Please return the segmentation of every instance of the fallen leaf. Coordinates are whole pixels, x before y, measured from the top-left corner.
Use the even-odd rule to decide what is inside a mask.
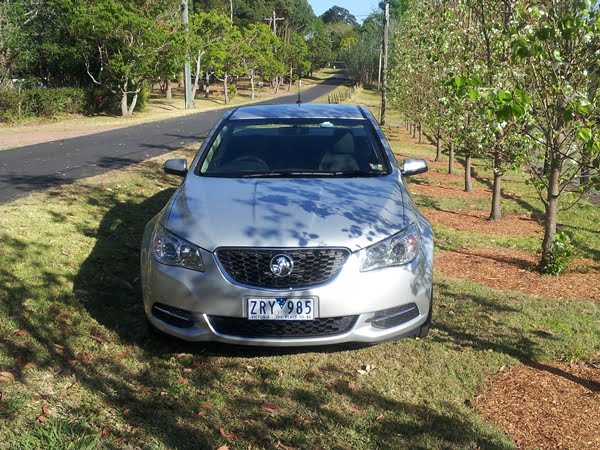
[[[284,375],[284,371],[283,370],[279,370],[277,374],[278,377],[282,377]]]
[[[270,383],[270,379],[267,377],[263,379],[263,384],[268,385]]]
[[[190,383],[188,379],[180,377],[174,382],[177,384],[189,385],[189,383]]]
[[[48,405],[44,404],[42,407],[42,414],[44,415],[48,415],[49,408]]]
[[[13,374],[9,372],[0,372],[0,382],[11,382],[15,380],[15,378]]]
[[[220,447],[216,450],[230,450],[230,448],[226,445]]]
[[[183,371],[183,372],[187,374],[192,373],[192,369],[188,368],[184,368]]]
[[[55,349],[59,350],[63,350],[66,348],[62,345],[60,344],[56,344],[56,343],[52,345],[56,348]]]
[[[29,332],[27,330],[23,329],[18,329],[20,330],[16,330],[12,333],[16,336],[24,336],[29,335]]]
[[[211,403],[207,402],[201,402],[200,405],[201,408],[204,409],[210,409],[214,406]]]
[[[124,438],[122,437],[117,437],[113,440],[113,444],[114,443],[119,446],[124,442]]]
[[[130,414],[131,410],[130,408],[126,408],[123,412],[123,413],[121,414],[125,416]]]
[[[31,362],[29,362],[24,365],[24,369],[35,369],[37,367],[35,363]]]
[[[94,335],[90,335],[90,338],[95,341],[101,343],[102,343],[106,342],[106,340],[100,337]]]
[[[142,390],[144,393],[148,393],[152,391],[153,389],[152,387],[148,387],[144,386],[143,388],[142,386]]]
[[[228,433],[223,429],[225,428],[221,428],[220,427],[219,432],[221,435],[223,437],[228,440],[232,440],[236,439],[237,435],[236,437],[235,433]]]
[[[385,420],[385,416],[383,414],[379,414],[381,415],[377,416],[375,420],[378,422],[383,422]]]
[[[101,431],[100,433],[100,437],[103,438],[104,438],[109,435],[110,431],[110,428],[108,426],[104,426]]]
[[[261,408],[263,410],[267,412],[272,412],[270,413],[277,411],[279,408],[276,404],[271,402],[266,401],[262,403]]]
[[[246,365],[246,369],[249,370],[254,370],[255,368],[255,367],[250,365]]]
[[[115,353],[115,358],[121,358],[127,355],[129,351],[125,350],[120,352],[116,354]]]
[[[79,363],[80,362],[76,359],[70,359],[72,360],[68,360],[68,364],[71,365],[75,365]]]
[[[200,417],[205,417],[206,414],[205,411],[201,410],[199,412],[198,410],[197,416]]]
[[[40,424],[44,424],[47,420],[47,417],[43,415],[41,415],[36,418],[36,419]]]

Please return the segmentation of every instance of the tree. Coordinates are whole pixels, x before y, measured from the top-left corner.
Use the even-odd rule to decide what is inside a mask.
[[[325,26],[321,19],[316,18],[313,23],[312,30],[310,31],[307,43],[308,49],[308,56],[310,63],[310,72],[323,68],[331,61],[332,55],[332,40],[330,34],[326,32]]]
[[[598,95],[598,79],[600,72],[598,53],[600,49],[600,14],[596,5],[589,1],[553,0],[531,7],[521,4],[518,12],[519,22],[516,28],[513,45],[513,61],[522,67],[521,88],[530,95],[533,105],[523,131],[528,140],[527,164],[534,184],[545,207],[544,234],[540,266],[544,271],[551,264],[556,233],[560,197],[574,183],[583,168],[594,172],[590,183],[581,188],[600,187],[600,131]]]
[[[342,7],[337,6],[333,6],[325,12],[320,16],[321,20],[325,23],[340,23],[340,22],[352,25],[356,25],[357,23],[355,16],[351,14],[348,10]]]
[[[242,74],[244,68],[241,61],[243,52],[242,35],[239,29],[231,23],[229,27],[225,32],[222,39],[217,42],[214,47],[211,58],[211,63],[213,64],[215,76],[223,83],[224,96],[226,105],[231,102],[230,89],[230,81],[232,77],[236,77]]]
[[[158,72],[159,58],[166,56],[162,52],[168,45],[170,35],[173,31],[172,25],[165,18],[174,14],[161,15],[156,13],[163,8],[155,8],[160,4],[125,4],[112,0],[99,0],[96,4],[80,6],[76,20],[76,27],[79,32],[79,37],[83,45],[82,50],[85,61],[86,70],[93,83],[103,86],[121,97],[121,112],[123,116],[131,116],[135,108],[140,90],[147,80],[155,79]]]
[[[287,68],[289,79],[288,91],[291,89],[294,78],[294,71],[296,74],[296,78],[300,78],[302,74],[307,73],[310,67],[310,63],[307,59],[308,49],[306,42],[302,36],[295,33],[291,35],[290,43],[283,43],[283,60]]]
[[[263,24],[251,24],[242,30],[242,38],[241,63],[244,68],[246,75],[250,78],[251,86],[251,98],[255,99],[255,78],[257,74],[261,74],[268,73],[269,67],[276,58],[275,50],[281,45],[281,41],[275,36],[267,25]]]
[[[190,53],[195,62],[194,79],[192,90],[192,98],[195,98],[196,93],[199,88],[200,82],[203,76],[206,78],[204,83],[206,87],[205,93],[208,97],[208,88],[210,81],[210,76],[214,73],[216,65],[221,64],[227,47],[227,40],[226,36],[231,27],[231,21],[227,16],[214,12],[200,12],[191,14],[189,28],[189,39],[188,43]]]

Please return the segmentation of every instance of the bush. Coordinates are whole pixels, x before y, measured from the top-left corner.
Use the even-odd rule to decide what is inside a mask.
[[[19,96],[17,91],[11,90],[0,90],[0,122],[11,122],[19,117]]]
[[[574,257],[574,248],[568,235],[562,232],[560,232],[555,235],[552,246],[551,252],[545,264],[542,268],[542,272],[546,274],[558,276],[568,268]]]
[[[46,88],[42,89],[29,89],[19,92],[15,90],[6,90],[0,91],[0,122],[9,122],[26,117],[34,117],[51,118],[61,114],[84,114],[88,111],[86,90],[81,88]]]
[[[149,97],[150,99],[151,90],[148,85],[144,83],[141,88],[140,92],[138,93],[138,97],[135,109],[134,110],[135,112],[139,112],[143,111],[146,107],[148,103]]]

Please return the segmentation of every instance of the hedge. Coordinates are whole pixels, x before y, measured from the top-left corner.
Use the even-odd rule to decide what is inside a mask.
[[[120,114],[120,99],[116,96],[103,88],[43,88],[41,89],[29,89],[19,92],[15,90],[0,90],[0,122],[12,122],[22,118],[38,117],[43,118],[52,118],[62,114],[77,114],[88,115],[101,112]],[[149,93],[149,89],[142,89],[135,111],[141,111],[146,104]]]

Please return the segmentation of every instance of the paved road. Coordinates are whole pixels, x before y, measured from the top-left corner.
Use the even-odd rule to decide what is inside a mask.
[[[168,152],[204,139],[209,130],[225,110],[221,109],[162,121],[133,126],[86,136],[22,147],[10,150],[0,151],[0,204],[8,202],[34,191],[57,185],[70,183],[78,179],[96,175]],[[333,89],[343,82],[344,78],[334,77],[303,92],[301,97],[304,102],[312,101]],[[297,93],[265,101],[260,103],[294,103],[297,99]]]

